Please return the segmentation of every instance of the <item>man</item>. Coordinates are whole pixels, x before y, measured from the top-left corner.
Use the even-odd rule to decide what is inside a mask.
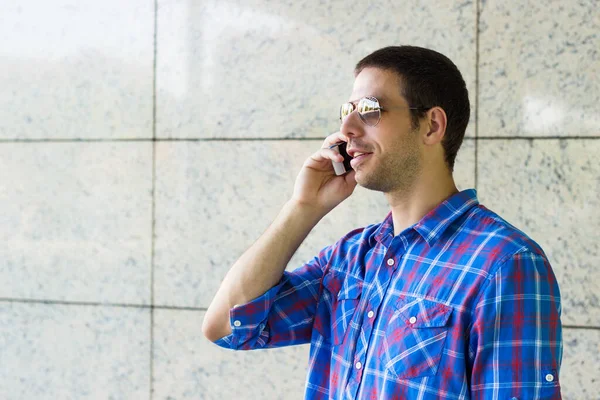
[[[269,228],[229,270],[206,314],[202,330],[207,338],[223,347],[240,350],[277,347],[305,343],[311,343],[305,398],[309,399],[560,399],[559,371],[562,355],[561,310],[559,288],[548,260],[538,244],[478,202],[475,189],[458,192],[452,176],[455,157],[462,142],[469,117],[468,93],[460,72],[448,58],[431,50],[408,46],[382,48],[361,60],[355,68],[355,80],[350,102],[341,107],[341,131],[326,138],[322,148],[306,160],[296,180],[293,195]],[[293,273],[283,271],[291,257],[317,222],[352,193],[356,184],[384,193],[392,209],[382,223],[353,230]],[[337,177],[331,164],[344,159],[328,147],[340,141],[346,141],[353,171]]]

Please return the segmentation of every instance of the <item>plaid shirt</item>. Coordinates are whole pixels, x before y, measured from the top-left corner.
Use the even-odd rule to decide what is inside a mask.
[[[259,298],[230,310],[232,334],[215,342],[221,346],[239,351],[311,343],[305,397],[311,399],[560,399],[559,371],[562,357],[561,309],[559,287],[547,258],[537,243],[478,202],[475,189],[454,194],[412,226],[394,237],[391,212],[382,223],[353,230],[296,271],[285,272],[279,283]]]

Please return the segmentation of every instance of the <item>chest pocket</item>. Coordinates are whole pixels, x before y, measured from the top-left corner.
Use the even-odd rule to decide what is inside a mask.
[[[412,297],[401,297],[395,304],[395,308],[386,329],[386,335],[383,345],[383,356],[386,362],[386,368],[392,372],[399,378],[412,378],[436,375],[444,351],[446,339],[448,334],[450,317],[454,308],[443,304],[424,299]]]
[[[355,277],[335,270],[329,270],[323,279],[323,288],[322,295],[317,308],[317,312],[315,319],[314,328],[320,333],[324,340],[335,345],[339,345],[343,343],[352,320],[358,307],[364,284],[363,280],[359,279]]]

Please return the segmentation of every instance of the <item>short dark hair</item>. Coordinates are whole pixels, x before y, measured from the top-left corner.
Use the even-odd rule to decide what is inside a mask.
[[[433,50],[414,46],[390,46],[378,50],[370,54],[357,63],[354,73],[356,77],[364,68],[372,67],[395,72],[399,77],[401,84],[401,94],[407,101],[411,107],[426,107],[426,109],[410,110],[413,129],[419,127],[419,119],[425,116],[427,109],[436,106],[442,107],[447,116],[446,134],[442,142],[445,154],[445,161],[452,172],[457,153],[462,143],[470,115],[470,106],[466,84],[460,72],[454,63],[447,57]]]

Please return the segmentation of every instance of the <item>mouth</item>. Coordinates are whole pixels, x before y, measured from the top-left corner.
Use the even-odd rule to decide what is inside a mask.
[[[369,157],[372,153],[362,153],[356,152],[353,158],[350,163],[352,168],[355,169],[359,164],[363,163],[365,159]]]

